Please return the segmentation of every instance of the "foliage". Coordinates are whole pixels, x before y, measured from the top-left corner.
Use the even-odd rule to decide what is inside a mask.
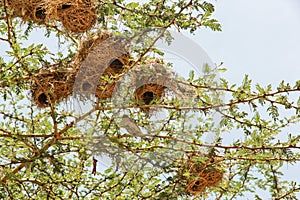
[[[210,18],[214,10],[213,4],[200,0],[183,1],[156,0],[128,2],[123,0],[97,0],[97,26],[88,33],[80,34],[71,33],[63,29],[59,23],[39,24],[13,17],[7,6],[8,1],[4,0],[1,2],[0,39],[1,46],[0,69],[0,199],[189,199],[193,198],[232,199],[250,194],[257,199],[264,199],[258,191],[264,190],[272,199],[297,199],[296,195],[300,189],[299,182],[283,180],[283,169],[286,164],[296,164],[300,158],[299,147],[300,137],[296,134],[287,134],[286,128],[298,123],[300,118],[300,98],[295,100],[292,95],[297,96],[300,89],[300,81],[293,85],[283,82],[277,87],[269,85],[265,87],[258,84],[254,86],[247,75],[241,84],[232,84],[221,78],[219,82],[216,74],[226,70],[220,67],[206,66],[203,77],[196,77],[191,71],[189,79],[179,81],[198,95],[192,104],[183,104],[180,100],[160,101],[155,102],[156,106],[168,111],[169,118],[160,131],[148,131],[148,134],[135,134],[129,131],[135,128],[123,130],[119,125],[120,121],[113,116],[121,110],[106,100],[98,102],[96,109],[92,110],[89,116],[83,114],[66,111],[64,105],[56,103],[39,110],[30,97],[30,85],[39,73],[54,66],[71,66],[80,42],[87,36],[99,29],[113,31],[117,35],[135,32],[140,29],[158,27],[166,31],[171,29],[186,30],[192,33],[203,26],[220,32],[221,27],[217,20]],[[188,193],[186,180],[191,179],[193,175],[185,164],[188,159],[201,165],[214,158],[213,169],[225,173],[221,183],[195,195]],[[36,44],[25,45],[29,37],[36,33],[35,28],[40,35],[44,30],[45,38],[55,35],[68,49],[66,53],[53,53],[43,44]],[[140,108],[147,108],[147,105],[138,105],[129,104],[124,111],[142,128],[151,123],[151,119],[147,113],[141,112]],[[157,49],[142,48],[135,51],[137,59],[130,68],[134,69],[134,65],[149,58],[151,53],[163,55]],[[197,124],[185,127],[179,126],[193,111],[198,118]],[[216,133],[215,143],[204,143],[203,135],[213,128]],[[96,166],[102,156],[111,158],[111,165],[103,170]],[[219,126],[214,125],[214,119],[210,118],[211,112],[220,114]],[[206,148],[210,149],[202,157],[198,154]],[[239,138],[228,136],[235,133],[241,134]],[[230,138],[230,142],[224,140]]]

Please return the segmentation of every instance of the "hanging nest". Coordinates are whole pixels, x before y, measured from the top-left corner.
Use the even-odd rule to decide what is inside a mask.
[[[141,105],[149,105],[155,100],[160,100],[163,95],[164,90],[168,87],[166,87],[158,84],[145,84],[136,89],[135,94],[135,99],[136,99],[138,104]]]
[[[35,76],[32,83],[31,90],[33,98],[38,107],[43,108],[43,107],[47,107],[51,104],[54,103],[58,103],[59,101],[68,97],[72,94],[73,90],[72,90],[75,77],[75,71],[73,70],[69,71],[63,70],[61,71],[51,71],[43,72]]]
[[[75,84],[74,85],[74,91],[79,94],[84,95],[94,95],[100,100],[110,98],[115,88],[115,83],[119,78],[120,74],[124,73],[128,69],[126,67],[129,63],[131,58],[130,54],[126,51],[126,41],[124,45],[124,39],[116,37],[109,33],[103,33],[99,34],[95,36],[89,37],[86,41],[82,42],[81,47],[76,56],[75,61],[76,65],[79,66]]]
[[[67,69],[64,67],[59,69],[55,68],[43,71],[39,74],[36,75],[32,83],[31,89],[34,101],[40,108],[47,107],[52,103],[57,103],[61,100],[67,98],[73,94],[73,88],[77,72],[80,66],[83,61],[89,54],[91,49],[98,43],[108,38],[108,37],[112,35],[106,32],[102,32],[95,35],[89,37],[85,40],[83,40],[75,57],[71,69]],[[83,82],[83,91],[89,88],[89,82]]]
[[[80,88],[79,89],[81,94],[88,93],[92,93],[93,89],[93,85],[94,81],[91,80],[93,79],[97,79],[97,83],[98,83],[96,88],[95,95],[98,99],[99,100],[106,99],[111,97],[115,89],[116,82],[119,78],[119,75],[124,73],[125,72],[127,68],[125,66],[129,64],[130,55],[129,54],[125,54],[117,58],[111,59],[113,60],[109,63],[108,63],[103,73],[102,73],[99,77],[97,72],[93,66],[89,67],[90,71],[84,73],[87,75],[82,79]]]
[[[49,2],[49,12],[50,10],[54,12],[53,16],[59,18],[66,30],[71,31],[76,33],[80,33],[85,32],[91,29],[92,27],[96,22],[97,17],[96,12],[95,2],[91,0],[77,0],[73,1],[69,0],[65,1],[61,0],[53,0]]]
[[[29,0],[25,1],[19,0],[9,0],[8,3],[8,8],[14,11],[12,17],[20,17],[25,21],[32,21],[37,23],[41,23],[45,22],[46,16],[47,16],[45,7],[46,1],[40,0]]]
[[[98,99],[99,100],[106,99],[111,97],[115,89],[116,82],[119,78],[118,75],[122,74],[126,69],[125,67],[128,63],[130,57],[128,53],[118,58],[114,59],[109,63],[104,72],[99,78],[98,76],[98,84],[96,90],[95,95]],[[89,74],[90,76],[88,76],[82,81],[81,90],[84,93],[92,89],[92,83],[89,77],[95,74],[96,72],[91,71]],[[108,75],[108,80],[103,77],[107,77]]]
[[[68,12],[64,12],[64,14],[61,18],[62,23],[66,30],[78,33],[86,32],[86,31],[90,30],[95,23],[97,18],[95,11],[95,8],[93,8],[88,6],[84,6],[82,7],[72,7],[68,9]]]
[[[137,105],[142,107],[141,110],[149,114],[150,109],[149,107],[143,108],[143,105],[150,105],[157,101],[161,100],[168,90],[172,91],[177,89],[174,83],[174,74],[163,64],[162,60],[155,58],[157,59],[149,59],[145,61],[145,66],[137,70],[137,71],[132,78],[135,82],[136,89],[134,94]]]
[[[207,161],[204,163],[197,161],[199,162],[197,162],[191,159],[193,158],[189,158],[184,161],[183,169],[179,171],[179,176],[187,192],[192,195],[196,195],[196,194],[204,192],[206,188],[210,187],[214,187],[218,185],[221,181],[223,178],[224,174],[225,173],[218,168],[222,167],[220,164],[220,160],[215,158],[207,158]],[[187,170],[189,173],[189,177],[187,177],[183,175]]]
[[[105,31],[101,31],[97,33],[96,34],[90,35],[85,39],[81,41],[78,52],[77,53],[74,60],[75,65],[78,69],[80,67],[82,63],[96,46],[100,44],[100,43],[113,36],[112,33]]]

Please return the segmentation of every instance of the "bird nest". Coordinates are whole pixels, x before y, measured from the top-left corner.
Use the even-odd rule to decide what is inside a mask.
[[[68,0],[70,1],[56,0],[51,0],[49,4],[49,7],[53,9],[55,11],[57,11],[57,15],[59,19],[62,23],[66,30],[73,32],[79,33],[84,32],[91,29],[92,27],[96,22],[97,17],[96,12],[96,8],[94,2],[95,1],[91,1],[85,0],[87,1],[80,0],[74,1]]]
[[[136,89],[135,94],[135,99],[136,99],[138,104],[141,105],[149,105],[155,101],[156,100],[160,100],[163,95],[164,91],[167,87],[162,85],[156,84],[150,84],[152,83],[143,85]]]
[[[222,166],[220,164],[220,160],[219,160],[215,158],[207,158],[206,162],[204,162],[196,161],[191,158],[184,160],[184,162],[183,169],[179,171],[179,176],[182,181],[183,181],[183,185],[188,193],[192,195],[196,195],[196,194],[204,192],[208,187],[214,187],[218,185],[221,181],[223,178],[224,174],[223,170],[219,170]],[[185,176],[182,174],[187,174],[185,173],[188,172],[189,176]]]
[[[57,103],[73,94],[74,91],[80,94],[90,94],[97,97],[99,101],[111,97],[115,88],[115,83],[119,76],[128,68],[124,67],[130,63],[130,54],[126,52],[119,40],[114,38],[111,33],[102,32],[95,35],[87,37],[81,44],[77,54],[76,55],[73,60],[72,68],[61,67],[61,69],[54,69],[42,71],[33,78],[31,89],[34,100],[39,107],[46,107],[50,105],[50,103]]]
[[[154,104],[158,101],[160,101],[167,91],[177,90],[174,82],[174,74],[163,64],[162,60],[156,59],[149,59],[145,61],[145,65],[137,69],[135,73],[132,73],[131,79],[135,81],[134,85],[136,87],[134,95],[136,101],[138,105],[142,107],[142,111],[149,113],[150,109],[149,107],[143,107],[143,105],[149,105]]]
[[[32,21],[38,23],[44,23],[46,24],[50,21],[61,21],[66,30],[77,33],[81,33],[90,30],[95,23],[97,18],[95,2],[94,0],[29,0],[25,1],[17,0],[8,0],[8,6],[13,12],[13,17],[21,17],[25,21]]]
[[[25,1],[19,0],[10,0],[8,1],[7,1],[9,10],[10,9],[14,11],[13,12],[12,17],[20,17],[25,21],[27,20],[32,21],[38,23],[43,23],[46,18],[46,11],[44,7],[45,3],[45,1],[39,0],[29,0]]]
[[[129,65],[131,57],[126,48],[126,43],[124,39],[113,36],[109,33],[101,33],[97,35],[89,37],[85,42],[82,42],[81,47],[76,56],[75,62],[79,67],[74,86],[74,91],[79,94],[84,95],[94,95],[100,100],[105,99],[111,97],[115,88],[115,83],[118,79],[121,74],[125,72],[128,68],[125,66]]]
[[[80,93],[84,94],[88,92],[92,93],[93,83],[94,83],[93,79],[98,79],[95,94],[99,101],[100,100],[111,98],[115,89],[116,83],[116,82],[119,78],[119,75],[125,72],[126,70],[126,66],[130,57],[129,54],[125,54],[117,58],[113,59],[112,60],[112,61],[106,65],[104,72],[99,76],[97,76],[97,72],[93,70],[95,68],[92,68],[90,72],[88,72],[89,75],[84,78],[81,82]]]
[[[79,67],[82,63],[88,56],[94,48],[102,42],[113,36],[112,33],[104,31],[100,31],[97,33],[92,35],[86,36],[88,37],[81,41],[79,48],[74,60],[75,65]]]
[[[66,70],[60,70],[62,71],[56,70],[58,71],[45,71],[41,73],[36,75],[33,79],[33,82],[31,86],[31,90],[33,98],[33,99],[37,105],[37,106],[41,108],[49,106],[50,104],[59,102],[61,100],[66,98],[71,95],[73,90],[72,90],[75,77],[75,71],[73,70],[68,71]]]

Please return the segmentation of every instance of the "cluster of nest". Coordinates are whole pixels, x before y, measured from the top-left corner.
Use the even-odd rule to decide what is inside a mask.
[[[96,22],[97,17],[96,12],[96,8],[94,0],[7,0],[7,4],[9,9],[13,10],[13,17],[21,17],[25,21],[32,21],[36,23],[42,24],[42,23],[46,24],[52,21],[61,21],[66,30],[78,33],[84,32],[91,29],[91,28]]]
[[[108,32],[100,32],[100,33],[90,36],[83,40],[77,53],[73,60],[72,64],[65,67],[61,66],[55,69],[47,69],[42,71],[34,77],[31,87],[31,91],[35,102],[39,107],[47,107],[52,103],[58,103],[73,94],[88,95],[95,96],[99,100],[111,98],[116,88],[116,83],[121,76],[127,71],[132,59],[126,48],[126,40],[115,36]],[[162,65],[162,61],[158,59],[147,60],[145,64],[146,70],[142,70],[134,72],[134,85],[135,89],[134,96],[138,105],[150,105],[155,100],[160,100],[166,90],[171,88],[170,82],[172,74]],[[144,108],[143,111],[148,112],[150,108]]]
[[[115,36],[111,33],[107,32],[100,32],[96,34],[91,35],[81,42],[79,49],[71,64],[64,66],[61,65],[57,68],[45,69],[35,76],[32,81],[31,90],[35,103],[40,107],[46,107],[53,103],[58,103],[73,94],[88,95],[95,96],[99,100],[111,98],[116,88],[116,83],[122,75],[123,75],[129,70],[128,66],[132,64],[132,58],[127,49],[128,40]],[[139,106],[152,104],[156,100],[160,100],[167,89],[171,89],[176,90],[173,80],[174,76],[163,64],[162,60],[158,59],[148,59],[144,64],[145,66],[134,72],[134,77],[130,77],[134,80],[134,96]],[[141,109],[147,113],[150,107]]]
[[[100,100],[111,97],[115,84],[113,80],[111,83],[105,79],[105,82],[101,77],[109,76],[112,80],[116,76],[124,72],[126,68],[125,67],[129,62],[130,54],[118,54],[119,56],[103,64],[102,69],[97,69],[101,60],[90,58],[97,55],[97,48],[105,48],[105,44],[109,43],[113,40],[107,40],[115,37],[111,34],[106,32],[102,32],[88,38],[82,42],[78,52],[74,58],[73,63],[67,66],[61,66],[54,68],[44,70],[34,76],[31,86],[31,91],[34,100],[38,107],[46,107],[50,105],[50,103],[58,103],[73,94],[76,80],[79,80],[80,85],[77,91],[78,92],[83,94],[90,90],[92,86],[91,80],[94,79],[97,81],[93,94]],[[83,63],[88,64],[87,68],[82,67]],[[78,73],[84,68],[85,73]],[[100,76],[97,71],[102,70]],[[84,77],[80,77],[81,74]]]
[[[182,181],[185,188],[187,192],[191,195],[196,195],[196,194],[204,192],[208,187],[214,187],[218,185],[221,181],[223,178],[224,174],[223,169],[221,172],[220,167],[220,163],[218,159],[207,158],[207,162],[203,163],[199,161],[195,161],[193,158],[189,158],[184,161],[184,165],[183,169],[179,172],[179,176]],[[183,175],[183,174],[187,172],[188,170],[189,175],[188,177]]]

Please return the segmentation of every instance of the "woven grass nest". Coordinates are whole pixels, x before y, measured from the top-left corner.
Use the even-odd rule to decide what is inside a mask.
[[[34,100],[38,107],[42,108],[47,107],[52,103],[58,103],[62,100],[68,98],[73,92],[73,87],[76,76],[77,70],[76,69],[69,71],[62,70],[62,71],[56,70],[58,71],[49,71],[43,72],[35,76],[31,89]],[[99,99],[105,99],[111,97],[115,86],[115,82],[109,83],[102,81],[100,81],[96,91],[95,96]],[[110,76],[118,74],[124,65],[120,60],[123,60],[121,59],[117,59],[108,66],[103,76],[108,75]],[[90,89],[91,85],[88,78],[82,82],[82,90],[86,90]]]
[[[93,27],[92,26],[96,23],[97,16],[94,1],[90,0],[74,0],[76,1],[68,0],[69,1],[63,0],[51,0],[49,4],[49,7],[55,11],[57,10],[57,15],[59,19],[62,23],[66,30],[78,33],[85,32]]]
[[[68,97],[72,94],[73,83],[75,78],[76,73],[75,70],[65,71],[67,70],[57,70],[53,71],[43,71],[42,73],[38,74],[34,77],[33,82],[31,86],[31,90],[33,98],[38,107],[43,108],[43,107],[47,107],[52,103],[58,103],[59,101]]]
[[[81,33],[90,30],[95,23],[97,18],[96,11],[95,0],[24,0],[8,0],[8,6],[13,12],[12,17],[21,17],[25,21],[32,21],[41,24],[46,24],[50,21],[61,21],[66,30],[77,33]]]
[[[29,0],[25,1],[19,0],[9,0],[7,1],[8,5],[8,8],[14,11],[12,17],[20,17],[25,21],[29,20],[37,23],[40,23],[44,21],[46,17],[46,11],[44,7],[45,3],[45,1],[39,0]]]
[[[149,83],[151,84],[146,84],[136,89],[135,93],[135,97],[139,105],[150,105],[153,101],[158,100],[160,100],[163,95],[164,91],[166,88],[165,86],[157,84],[155,84]]]
[[[224,176],[224,171],[219,169],[223,166],[220,165],[220,160],[218,159],[207,158],[206,162],[205,163],[199,162],[201,161],[196,162],[191,158],[187,158],[189,159],[184,160],[183,169],[179,171],[179,176],[181,180],[184,184],[183,185],[188,193],[191,195],[196,195],[203,192],[209,187],[214,187],[218,185],[222,180]],[[183,177],[183,173],[186,173],[188,171],[189,175],[188,177],[184,176]]]
[[[81,81],[75,83],[74,89],[77,93],[85,95],[94,95],[100,100],[105,99],[111,97],[115,88],[115,84],[121,74],[127,70],[126,66],[130,64],[131,57],[126,48],[123,39],[116,37],[109,33],[104,32],[93,36],[88,37],[85,41],[81,43],[81,46],[76,56],[75,61],[76,65],[79,66],[78,73],[76,79]]]
[[[97,85],[95,93],[95,96],[100,100],[111,98],[115,89],[116,85],[116,81],[117,81],[119,77],[117,76],[125,72],[126,70],[125,66],[128,65],[130,56],[128,55],[130,54],[125,54],[117,58],[113,58],[109,64],[108,62],[104,71],[101,76],[93,76],[93,74],[97,74],[97,72],[93,72],[93,70],[91,70],[89,74],[92,75],[83,79],[83,80],[79,89],[81,94],[89,93],[89,91],[92,91],[93,83],[92,79],[97,79]],[[106,78],[104,77],[108,77],[108,81]]]
[[[110,98],[115,88],[115,79],[126,70],[125,66],[129,63],[130,57],[129,53],[120,54],[120,52],[116,54],[121,56],[111,58],[109,62],[104,63],[103,73],[97,73],[97,68],[103,57],[110,56],[113,54],[114,48],[111,48],[107,55],[99,55],[94,50],[98,48],[106,48],[105,45],[109,45],[110,42],[102,44],[101,42],[114,36],[110,33],[106,32],[100,32],[96,34],[88,36],[85,40],[83,40],[79,48],[78,52],[74,58],[70,68],[60,66],[60,69],[51,69],[42,71],[33,78],[31,86],[31,90],[35,103],[41,108],[49,106],[52,103],[57,103],[73,94],[74,90],[74,86],[76,78],[81,80],[79,88],[75,88],[80,93],[84,93],[92,89],[93,84],[92,80],[95,79],[97,84],[96,89],[93,94],[95,96],[100,100]],[[82,67],[84,60],[89,67],[85,68],[85,72],[81,78],[77,76],[79,71]],[[117,47],[118,43],[114,43],[116,51],[120,51],[122,47]],[[104,76],[108,76],[111,81],[104,80]]]
[[[100,31],[97,33],[95,33],[91,35],[89,35],[84,39],[81,42],[79,46],[79,48],[74,59],[74,62],[77,67],[81,67],[80,66],[82,63],[96,46],[107,39],[113,37],[113,34],[109,32],[104,31]]]
[[[174,84],[174,74],[164,65],[162,60],[153,58],[145,61],[145,65],[139,69],[133,75],[132,79],[135,80],[135,84],[136,88],[134,93],[136,102],[139,106],[148,105],[154,104],[156,101],[160,101],[165,95],[167,90],[176,90],[176,86]],[[149,114],[150,108],[142,108],[141,110]]]

